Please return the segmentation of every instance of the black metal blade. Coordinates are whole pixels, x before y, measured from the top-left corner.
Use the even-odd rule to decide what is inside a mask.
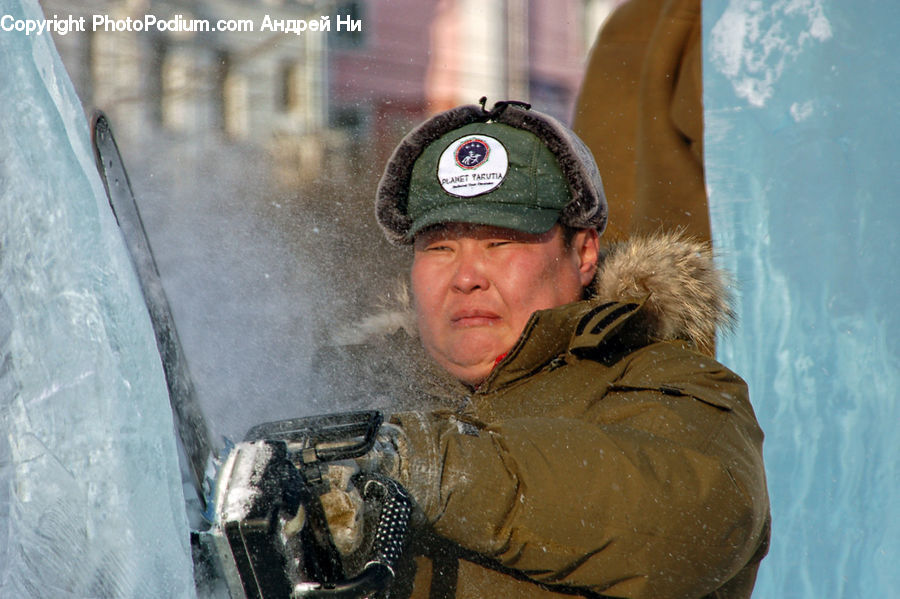
[[[171,311],[124,164],[107,118],[102,112],[96,112],[92,124],[92,139],[97,165],[111,206],[119,225],[140,283],[146,305],[150,315],[167,383],[170,401],[179,438],[188,461],[198,494],[205,510],[209,492],[206,470],[214,458],[208,427],[199,404]]]

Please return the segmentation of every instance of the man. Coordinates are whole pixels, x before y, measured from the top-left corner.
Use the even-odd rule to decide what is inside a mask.
[[[359,323],[367,338],[347,342],[321,363],[323,391],[354,394],[394,410],[377,456],[362,465],[394,476],[408,489],[421,513],[390,596],[437,597],[749,597],[768,539],[769,509],[761,451],[762,438],[742,380],[702,352],[711,349],[716,328],[730,318],[723,281],[703,246],[670,235],[600,250],[599,237],[606,224],[606,204],[596,163],[579,139],[559,122],[517,103],[500,103],[491,110],[467,105],[436,116],[409,134],[395,150],[379,187],[375,211],[390,241],[413,246],[411,324],[405,318],[385,317]]]

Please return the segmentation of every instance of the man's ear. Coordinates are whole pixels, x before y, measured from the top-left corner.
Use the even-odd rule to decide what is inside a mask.
[[[577,231],[574,237],[572,247],[579,260],[579,274],[582,287],[586,287],[591,284],[597,271],[597,266],[599,259],[599,232],[594,228],[587,228]]]

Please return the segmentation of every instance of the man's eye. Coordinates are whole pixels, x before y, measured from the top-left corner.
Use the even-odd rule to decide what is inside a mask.
[[[512,244],[513,242],[509,240],[497,240],[489,242],[489,247],[498,247]]]

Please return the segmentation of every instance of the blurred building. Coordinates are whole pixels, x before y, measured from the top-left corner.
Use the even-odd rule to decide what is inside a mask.
[[[606,13],[622,0],[499,0],[491,3],[472,0],[86,0],[75,4],[65,0],[42,0],[44,14],[86,18],[87,31],[54,36],[57,47],[86,109],[98,107],[109,113],[120,137],[135,143],[161,132],[170,135],[173,143],[199,135],[222,143],[253,147],[270,154],[275,179],[291,187],[319,178],[346,175],[364,150],[372,166],[380,163],[406,130],[430,114],[463,103],[514,99],[532,102],[536,108],[568,121],[590,45]],[[147,16],[177,27],[145,26]],[[98,27],[92,22],[96,14],[114,23]],[[323,23],[328,20],[328,31],[312,31],[312,22]],[[225,30],[205,30],[203,24],[214,29],[223,19],[228,26]],[[134,27],[117,30],[130,19]],[[283,29],[294,22],[294,31]]]
[[[331,127],[344,133],[347,138],[363,145],[378,147],[384,139],[396,140],[427,112],[426,78],[431,44],[430,24],[434,19],[438,2],[425,0],[387,0],[349,1],[337,2],[336,13],[353,15],[363,21],[362,32],[329,36],[329,72],[328,89]],[[385,157],[382,150],[376,160]]]
[[[321,83],[327,79],[327,32],[287,32],[282,29],[301,23],[321,23],[321,17],[331,15],[332,2],[302,0],[96,0],[74,3],[63,0],[43,0],[44,15],[85,17],[86,30],[55,37],[57,47],[85,108],[100,108],[109,113],[120,137],[135,141],[160,131],[186,136],[199,136],[260,147],[293,163],[321,163],[321,137],[327,126],[326,90]]]
[[[607,13],[623,0],[499,0],[493,3],[474,0],[347,0],[337,2],[337,11],[355,15],[365,24],[361,36],[329,36],[329,87],[330,125],[380,149],[381,159],[408,128],[428,115],[464,103],[476,103],[483,95],[491,102],[505,98],[532,102],[535,107],[568,122],[590,46]]]
[[[509,98],[532,102],[543,111],[567,120],[571,103],[578,87],[589,43],[581,27],[585,14],[585,2],[555,2],[551,0],[508,0],[504,2],[486,3],[469,0],[445,1],[433,27],[434,40],[429,72],[429,100],[436,109],[445,109],[465,101],[472,102],[485,95],[490,101]]]

